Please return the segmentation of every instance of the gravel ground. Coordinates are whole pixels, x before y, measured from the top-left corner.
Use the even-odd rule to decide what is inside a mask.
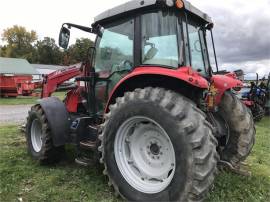
[[[0,108],[0,124],[17,123],[21,124],[25,122],[28,112],[30,109],[32,105],[1,105]]]

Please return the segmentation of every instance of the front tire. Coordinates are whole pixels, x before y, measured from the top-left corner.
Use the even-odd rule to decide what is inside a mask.
[[[110,112],[105,116],[106,120],[103,129],[102,135],[100,135],[101,145],[99,149],[102,153],[101,161],[105,167],[104,173],[109,177],[109,184],[113,186],[116,192],[129,201],[197,201],[203,199],[213,182],[218,158],[216,150],[217,142],[212,134],[212,127],[206,120],[204,113],[202,112],[186,98],[171,91],[159,88],[146,88],[144,89],[137,89],[133,92],[126,93],[123,98],[118,98],[116,104],[110,106]]]
[[[29,112],[29,115],[27,119],[26,130],[26,138],[28,151],[31,156],[42,164],[47,164],[56,163],[60,160],[62,156],[64,151],[64,146],[56,147],[53,144],[51,130],[48,124],[48,122],[45,114],[41,106],[39,104],[34,106],[33,106]]]
[[[220,151],[220,156],[222,160],[229,162],[234,166],[245,160],[250,153],[252,149],[255,142],[255,134],[256,132],[252,114],[246,106],[233,94],[229,92],[225,92],[219,107],[220,108],[219,115],[225,120],[228,125],[229,131],[228,140],[226,144],[221,147],[223,147]],[[219,149],[221,146],[219,144]]]

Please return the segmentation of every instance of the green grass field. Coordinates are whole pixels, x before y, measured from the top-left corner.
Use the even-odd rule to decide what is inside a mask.
[[[35,104],[37,99],[41,99],[39,97],[25,96],[20,96],[16,98],[0,98],[0,106],[3,105],[22,105],[31,104]],[[62,101],[64,99],[66,92],[55,92],[54,94],[53,92],[53,96],[59,97]]]
[[[74,156],[72,147],[69,147],[65,159],[60,163],[54,166],[40,166],[27,155],[25,140],[23,134],[18,130],[18,126],[10,125],[0,127],[0,201],[6,202],[13,201],[94,201],[120,201],[120,199],[115,197],[112,189],[107,186],[107,182],[104,176],[94,168],[86,168],[77,166],[73,161]],[[270,118],[264,118],[261,122],[257,124],[257,134],[256,143],[252,152],[247,161],[249,169],[252,173],[252,177],[245,177],[230,173],[221,172],[216,179],[215,186],[211,191],[206,201],[213,202],[235,202],[239,201],[254,202],[262,202],[269,201],[270,195]]]

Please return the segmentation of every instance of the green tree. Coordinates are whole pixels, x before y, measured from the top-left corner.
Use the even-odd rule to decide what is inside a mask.
[[[25,27],[14,25],[13,27],[5,29],[2,35],[2,40],[7,43],[6,47],[4,47],[5,50],[0,52],[2,53],[4,57],[23,58],[27,59],[30,63],[32,60],[32,58],[34,50],[33,44],[37,39],[37,35],[35,31],[27,31]]]
[[[56,44],[54,39],[52,38],[46,37],[42,40],[38,41],[37,42],[35,45],[35,50],[33,58],[33,62],[35,63],[44,64],[61,64],[62,60],[62,53],[59,48]]]
[[[93,41],[87,38],[81,38],[76,40],[75,44],[70,46],[66,52],[65,50],[65,57],[68,58],[68,62],[69,64],[73,64],[76,63],[81,62],[87,58],[87,56],[89,48],[90,47],[94,45]]]
[[[4,56],[5,46],[1,46],[0,44],[0,57],[3,57]]]

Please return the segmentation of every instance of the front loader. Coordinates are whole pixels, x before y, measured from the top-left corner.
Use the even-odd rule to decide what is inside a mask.
[[[75,77],[79,85],[70,91],[63,102],[53,97],[44,98],[30,110],[26,130],[26,137],[30,154],[41,163],[54,163],[60,160],[66,144],[75,144],[79,153],[75,161],[82,165],[89,165],[90,160],[97,159],[104,168],[103,172],[108,178],[109,183],[120,196],[129,201],[199,201],[203,200],[214,181],[218,162],[224,162],[235,168],[247,157],[254,145],[255,133],[252,115],[233,92],[241,90],[242,84],[235,74],[218,71],[216,58],[216,71],[212,68],[208,48],[214,45],[212,30],[213,23],[210,17],[184,0],[134,0],[109,10],[97,16],[91,27],[86,27],[69,23],[63,24],[59,37],[59,44],[63,49],[68,47],[71,27],[96,35],[95,46],[90,48],[79,77]],[[210,43],[205,40],[208,36],[212,39]]]

